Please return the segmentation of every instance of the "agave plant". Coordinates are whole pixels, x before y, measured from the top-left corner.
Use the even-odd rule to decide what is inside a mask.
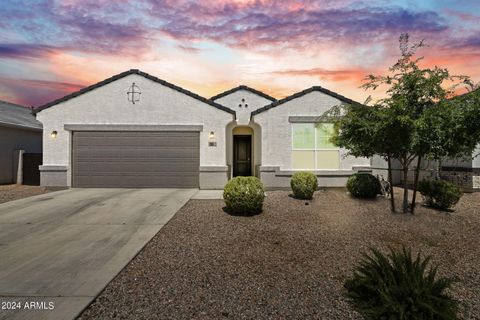
[[[458,302],[446,292],[454,281],[453,278],[437,277],[437,266],[429,267],[430,257],[422,259],[419,252],[414,260],[410,251],[404,247],[398,251],[390,249],[390,253],[386,255],[375,249],[371,248],[371,255],[365,253],[357,266],[355,266],[353,276],[345,282],[346,296],[354,308],[358,312],[366,319],[411,320],[420,319],[443,320],[457,319]]]

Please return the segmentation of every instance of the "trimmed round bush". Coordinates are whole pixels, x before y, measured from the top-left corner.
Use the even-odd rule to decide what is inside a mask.
[[[224,187],[223,197],[228,211],[237,214],[255,214],[261,212],[265,195],[263,184],[258,178],[250,176],[248,177],[239,176],[231,179]]]
[[[454,279],[443,277],[438,277],[436,265],[430,266],[430,257],[423,259],[419,254],[415,257],[411,255],[411,251],[404,248],[401,250],[390,250],[390,254],[384,254],[375,249],[371,249],[371,254],[364,254],[362,260],[353,268],[353,275],[343,284],[347,291],[345,295],[355,310],[367,320],[387,319],[408,320],[418,320],[431,319],[444,320],[457,319],[458,303],[448,292],[451,288]]]
[[[425,197],[427,205],[433,207],[438,208],[442,210],[447,210],[453,207],[459,201],[463,194],[463,192],[461,188],[455,185],[444,180],[424,180],[419,183],[418,190],[421,194]]]
[[[295,198],[302,199],[312,199],[315,190],[317,189],[318,183],[316,175],[310,172],[296,172],[292,177],[290,182],[291,188],[294,194]]]
[[[375,198],[379,194],[381,194],[381,186],[379,180],[374,176],[370,174],[364,173],[356,173],[349,178],[347,182],[347,188],[351,195],[355,197],[362,198]]]

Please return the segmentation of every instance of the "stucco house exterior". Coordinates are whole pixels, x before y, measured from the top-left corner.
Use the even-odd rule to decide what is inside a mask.
[[[41,168],[41,184],[47,186],[93,187],[197,187],[203,189],[221,189],[230,178],[239,175],[253,175],[259,177],[267,188],[277,188],[288,187],[291,175],[296,171],[305,170],[314,172],[319,178],[319,186],[344,186],[349,175],[360,170],[369,170],[370,159],[347,156],[345,150],[336,148],[328,141],[333,129],[331,123],[317,123],[318,117],[336,105],[354,102],[349,99],[320,87],[313,87],[283,99],[278,100],[248,86],[240,86],[207,99],[136,69],[132,69],[40,107],[36,111],[37,118],[43,125],[43,164]]]
[[[37,153],[42,153],[42,127],[41,122],[37,121],[29,108],[19,105],[3,101],[0,101],[0,184],[7,184],[19,182],[17,181],[20,152]]]

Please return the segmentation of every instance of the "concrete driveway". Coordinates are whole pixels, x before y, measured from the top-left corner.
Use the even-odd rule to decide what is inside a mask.
[[[0,206],[0,319],[74,319],[116,275],[197,191],[196,189],[70,189],[5,203]]]

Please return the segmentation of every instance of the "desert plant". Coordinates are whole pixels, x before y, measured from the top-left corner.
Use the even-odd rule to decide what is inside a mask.
[[[356,173],[349,178],[347,182],[347,188],[351,195],[355,197],[362,198],[375,198],[379,194],[381,194],[381,186],[379,180],[374,176],[370,174],[364,173]]]
[[[294,173],[291,179],[290,184],[295,197],[299,199],[312,199],[314,193],[318,185],[317,176],[310,172],[298,172]]]
[[[232,213],[241,214],[253,214],[261,212],[265,195],[263,184],[257,177],[244,177],[240,176],[231,179],[224,187],[223,197],[228,211]]]
[[[445,292],[449,289],[453,281],[452,279],[443,277],[437,278],[437,266],[429,267],[430,257],[422,259],[419,253],[414,260],[410,251],[404,248],[397,251],[391,249],[389,254],[385,255],[375,249],[371,249],[371,255],[365,254],[359,264],[355,266],[353,276],[345,282],[346,296],[354,308],[358,312],[366,319],[380,319],[403,320],[428,319],[437,320],[457,319],[458,302]]]
[[[424,180],[419,183],[419,192],[425,197],[427,206],[435,207],[443,210],[447,210],[454,206],[459,201],[463,194],[463,192],[461,188],[444,180]]]

